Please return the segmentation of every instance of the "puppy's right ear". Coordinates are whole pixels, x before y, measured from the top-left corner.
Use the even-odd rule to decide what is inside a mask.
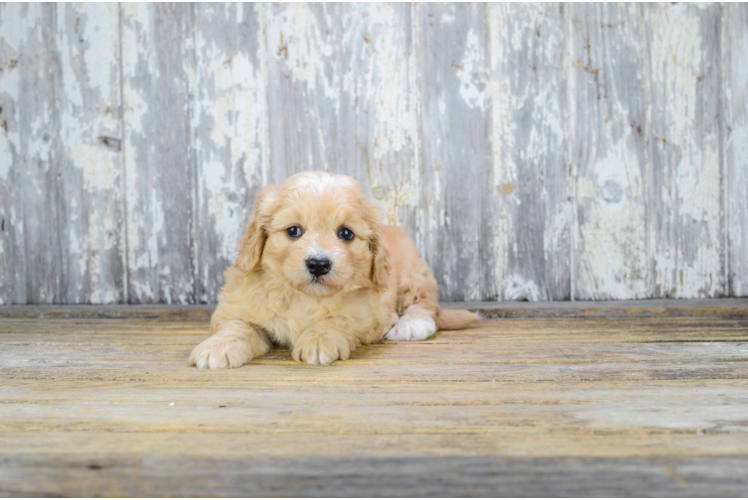
[[[277,194],[278,186],[267,186],[264,190],[258,193],[256,199],[254,206],[254,212],[241,240],[236,266],[246,273],[250,273],[258,268],[260,264],[265,243],[267,236],[267,232],[272,213],[272,206]]]

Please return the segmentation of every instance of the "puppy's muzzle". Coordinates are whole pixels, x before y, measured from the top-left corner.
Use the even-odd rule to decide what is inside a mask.
[[[313,276],[318,277],[328,274],[331,268],[331,264],[330,260],[326,258],[313,257],[306,260],[306,266],[309,271]]]

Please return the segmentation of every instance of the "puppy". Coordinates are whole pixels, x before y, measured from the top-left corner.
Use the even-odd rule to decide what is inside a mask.
[[[280,186],[268,186],[256,199],[253,217],[242,238],[236,264],[225,271],[225,284],[220,294],[218,306],[211,319],[212,336],[193,349],[188,362],[202,369],[236,368],[269,351],[272,342],[290,347],[294,360],[326,365],[338,359],[346,360],[359,345],[380,341],[384,337],[390,340],[420,340],[428,338],[438,329],[461,329],[474,322],[478,316],[466,310],[441,310],[437,300],[437,284],[427,265],[404,230],[398,227],[380,225],[378,210],[366,199],[360,184],[351,177],[320,172],[304,172],[291,177]]]

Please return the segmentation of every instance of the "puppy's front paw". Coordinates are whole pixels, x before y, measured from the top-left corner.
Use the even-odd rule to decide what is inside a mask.
[[[310,333],[306,333],[299,337],[294,346],[292,354],[293,358],[297,361],[304,361],[310,364],[317,365],[315,364],[327,365],[338,359],[345,360],[349,358],[351,351],[351,347],[348,341],[342,335],[336,334],[329,335]]]
[[[221,332],[207,339],[194,348],[189,359],[189,364],[197,366],[200,369],[214,369],[237,368],[247,363],[252,357],[252,352],[250,344],[246,338],[235,335],[222,335]]]
[[[406,314],[400,318],[395,326],[389,331],[385,337],[387,340],[402,341],[423,340],[434,334],[437,328],[434,321],[431,317],[423,315],[414,315]]]

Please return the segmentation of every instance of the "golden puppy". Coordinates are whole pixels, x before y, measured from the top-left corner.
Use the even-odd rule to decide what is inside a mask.
[[[378,211],[365,197],[360,184],[351,177],[318,172],[296,174],[280,186],[269,186],[257,196],[253,218],[243,236],[236,264],[225,271],[225,283],[211,321],[212,336],[192,350],[189,362],[201,369],[236,368],[269,351],[272,341],[292,348],[294,359],[312,364],[328,364],[338,359],[346,360],[357,346],[378,341],[385,337],[391,340],[421,340],[429,337],[438,329],[460,329],[476,321],[477,315],[465,310],[440,310],[437,300],[437,283],[403,228],[380,225]]]

